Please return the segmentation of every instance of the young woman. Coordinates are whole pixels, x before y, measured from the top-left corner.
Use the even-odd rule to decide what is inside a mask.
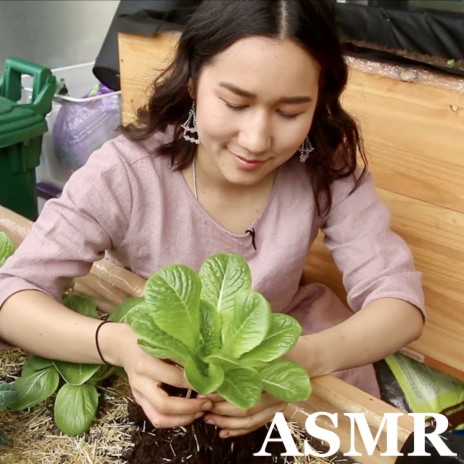
[[[330,1],[316,0],[204,0],[185,27],[174,62],[156,83],[154,92],[135,124],[125,127],[117,138],[105,144],[68,182],[60,199],[49,201],[28,237],[0,272],[0,338],[44,357],[92,363],[102,362],[95,347],[96,320],[77,315],[59,303],[64,286],[71,278],[88,273],[93,262],[105,256],[147,278],[166,264],[181,263],[197,269],[208,256],[221,251],[241,254],[251,266],[254,287],[266,296],[274,311],[287,312],[299,320],[305,331],[289,356],[304,366],[311,376],[333,373],[377,396],[379,391],[371,364],[420,336],[423,323],[423,302],[420,279],[406,244],[389,229],[390,213],[376,196],[355,122],[341,107],[339,99],[348,78]],[[159,385],[163,383],[187,388],[182,370],[140,350],[136,336],[126,324],[106,324],[98,334],[103,359],[126,370],[134,395],[152,423],[160,427],[184,426],[199,417],[220,427],[222,438],[247,433],[272,419],[285,405],[266,394],[255,408],[242,412],[215,395],[191,399],[169,397]],[[325,287],[316,283],[299,287],[306,255],[320,228],[344,278],[350,310]],[[357,166],[357,152],[364,165]]]

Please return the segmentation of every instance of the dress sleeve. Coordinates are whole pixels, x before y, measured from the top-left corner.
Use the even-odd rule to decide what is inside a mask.
[[[119,160],[117,144],[109,142],[91,156],[85,165],[73,174],[66,184],[60,198],[48,201],[27,237],[0,270],[0,307],[9,296],[21,290],[32,289],[40,290],[58,299],[72,278],[88,274],[93,262],[102,258],[106,250],[117,247],[122,240],[127,229],[131,210],[131,193],[124,162]]]
[[[333,188],[333,207],[325,219],[323,226],[325,244],[333,256],[337,266],[342,273],[349,306],[356,311],[375,299],[388,297],[405,300],[419,308],[425,316],[423,293],[420,273],[415,270],[412,253],[405,241],[390,229],[391,214],[385,204],[378,198],[370,174],[367,174],[355,191],[351,192],[354,181],[346,179],[335,181]]]

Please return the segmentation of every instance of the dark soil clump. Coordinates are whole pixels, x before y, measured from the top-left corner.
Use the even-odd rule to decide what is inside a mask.
[[[264,427],[241,437],[226,439],[219,438],[219,428],[205,423],[201,418],[188,426],[175,429],[158,429],[152,427],[142,410],[137,404],[131,403],[129,407],[129,419],[141,428],[135,432],[133,439],[134,446],[130,455],[125,456],[129,464],[217,464],[222,462],[230,464],[241,464],[249,462],[252,458],[257,464],[283,464],[287,461],[279,455],[286,451],[281,443],[270,442],[265,449],[272,455],[268,457],[254,457],[253,454],[261,449],[268,430]]]

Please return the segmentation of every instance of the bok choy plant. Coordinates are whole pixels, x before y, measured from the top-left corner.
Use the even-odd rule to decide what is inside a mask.
[[[99,396],[97,386],[105,379],[114,373],[121,373],[120,369],[104,365],[73,363],[48,359],[36,356],[31,356],[26,360],[20,376],[13,384],[18,397],[10,407],[15,410],[24,410],[35,406],[43,402],[56,393],[54,400],[54,421],[59,430],[68,435],[78,435],[88,430],[96,416]],[[98,315],[95,303],[89,298],[84,296],[74,294],[63,296],[62,303],[77,312],[97,319]],[[125,301],[114,310],[108,319],[117,322],[136,303],[140,303],[141,298],[134,297]]]
[[[125,320],[139,336],[138,344],[147,352],[156,357],[173,361],[184,367],[186,377],[193,389],[201,394],[217,392],[229,402],[241,408],[249,408],[257,403],[263,391],[268,393],[283,401],[289,402],[305,400],[310,395],[311,387],[307,372],[298,364],[282,358],[293,346],[301,333],[301,327],[295,319],[285,314],[274,314],[263,295],[252,289],[251,274],[248,264],[240,255],[221,253],[212,256],[205,261],[197,273],[187,266],[176,264],[161,269],[147,281],[142,302],[137,303],[125,314]]]

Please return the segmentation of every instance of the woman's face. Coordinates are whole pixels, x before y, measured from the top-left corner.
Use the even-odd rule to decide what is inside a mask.
[[[305,138],[311,126],[318,96],[319,65],[303,48],[289,40],[277,40],[258,36],[241,39],[215,57],[212,63],[204,67],[199,77],[195,91],[198,131],[201,142],[198,148],[198,163],[220,179],[236,185],[252,185],[260,182],[293,156]]]

